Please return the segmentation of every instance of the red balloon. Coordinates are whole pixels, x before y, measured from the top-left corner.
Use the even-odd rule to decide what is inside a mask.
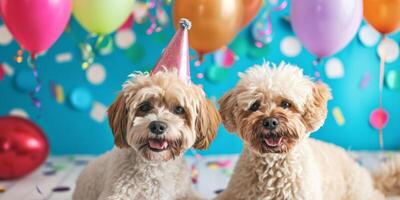
[[[0,117],[0,179],[12,179],[21,177],[30,173],[40,166],[47,158],[49,151],[49,146],[46,138],[40,128],[30,121],[19,117]]]

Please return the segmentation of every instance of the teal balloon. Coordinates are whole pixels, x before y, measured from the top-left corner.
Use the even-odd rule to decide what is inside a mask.
[[[71,93],[69,97],[69,100],[71,105],[74,109],[82,111],[87,110],[91,107],[93,100],[93,98],[90,92],[90,91],[85,88],[81,87],[74,89]]]
[[[246,54],[247,53],[250,46],[249,42],[247,38],[243,36],[239,36],[241,37],[236,38],[230,46],[230,47],[237,55],[241,56]]]
[[[268,50],[268,45],[264,45],[263,47],[259,48],[253,45],[250,49],[248,53],[248,56],[253,59],[261,58],[265,58],[267,56]]]
[[[227,79],[229,75],[229,70],[219,66],[215,65],[210,65],[212,66],[209,66],[206,72],[206,79],[212,83],[218,83],[222,81]]]
[[[23,69],[19,71],[18,72],[15,77],[14,80],[15,85],[18,90],[25,92],[33,91],[37,85],[38,84],[33,74],[33,71],[30,69]]]
[[[400,71],[392,70],[390,70],[386,75],[385,79],[386,85],[389,89],[394,90],[399,90],[400,88]]]

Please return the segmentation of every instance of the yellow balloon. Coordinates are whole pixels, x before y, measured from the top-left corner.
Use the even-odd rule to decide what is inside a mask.
[[[101,35],[108,34],[114,31],[121,26],[132,12],[134,0],[73,0],[73,14],[77,20],[87,31]]]
[[[241,27],[243,18],[243,9],[242,0],[175,0],[173,8],[173,18],[175,26],[178,27],[180,18],[188,18],[192,23],[192,27],[189,32],[189,43],[192,48],[198,52],[201,58],[203,54],[212,52],[226,45],[232,41]]]

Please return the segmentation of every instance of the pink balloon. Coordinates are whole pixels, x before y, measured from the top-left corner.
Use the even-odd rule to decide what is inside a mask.
[[[332,55],[339,51],[347,45],[355,35],[361,23],[363,11],[363,5],[362,0],[293,0],[292,2],[290,14],[291,23],[294,31],[307,50],[320,58]]]
[[[389,114],[383,109],[379,108],[374,110],[373,111],[370,116],[370,124],[376,129],[381,129],[385,127],[389,119]]]
[[[7,27],[16,40],[21,46],[24,49],[28,50],[33,54],[37,54],[49,48],[60,36],[64,30],[69,20],[71,14],[72,4],[71,0],[0,0],[0,11],[2,14],[3,19]]]

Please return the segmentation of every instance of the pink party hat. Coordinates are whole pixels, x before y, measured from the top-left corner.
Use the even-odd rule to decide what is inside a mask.
[[[190,81],[190,69],[189,50],[188,35],[188,31],[191,27],[191,22],[187,19],[181,17],[179,24],[179,28],[171,40],[168,45],[164,50],[160,58],[150,73],[150,75],[156,74],[158,72],[163,71],[167,71],[165,70],[171,71],[175,69],[181,79],[189,83]]]

